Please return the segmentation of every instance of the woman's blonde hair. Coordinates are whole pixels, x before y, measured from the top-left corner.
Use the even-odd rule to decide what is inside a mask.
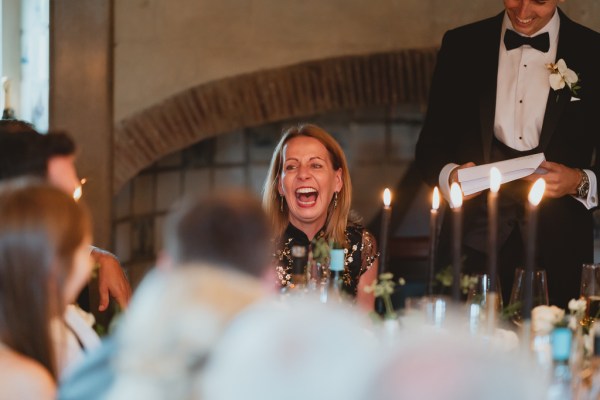
[[[302,124],[287,129],[282,136],[274,151],[263,190],[263,207],[272,225],[276,238],[280,238],[289,223],[289,210],[278,190],[283,166],[283,149],[287,142],[296,137],[310,137],[318,140],[327,149],[334,170],[341,169],[342,188],[337,195],[337,206],[334,207],[333,200],[329,204],[324,236],[342,245],[346,242],[345,232],[350,212],[352,193],[352,185],[345,155],[341,147],[331,135],[318,126],[310,124]]]

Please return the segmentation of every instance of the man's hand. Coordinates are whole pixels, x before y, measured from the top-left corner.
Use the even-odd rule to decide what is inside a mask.
[[[468,163],[463,164],[453,170],[450,175],[449,182],[450,185],[455,182],[459,183],[460,185],[460,182],[458,182],[458,170],[461,169],[465,168],[474,167],[476,164],[472,162],[468,162]],[[471,194],[472,195],[463,196],[463,201],[465,201],[473,198],[478,196],[483,192],[481,191]]]
[[[532,174],[522,179],[533,182],[542,177],[546,182],[545,197],[554,198],[559,198],[568,195],[576,195],[576,190],[581,180],[581,175],[578,169],[568,167],[562,164],[545,161],[540,164],[540,167],[548,171],[544,174]]]
[[[128,304],[131,297],[131,287],[117,259],[113,254],[95,247],[94,246],[91,255],[95,263],[99,264],[98,275],[98,287],[100,299],[99,311],[105,311],[109,305],[110,295],[115,298],[120,307],[124,309]]]

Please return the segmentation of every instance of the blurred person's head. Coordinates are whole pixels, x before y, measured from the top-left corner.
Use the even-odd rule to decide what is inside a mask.
[[[185,201],[175,211],[165,227],[165,251],[167,260],[162,262],[173,267],[155,269],[140,284],[126,313],[120,322],[116,335],[120,351],[115,363],[117,379],[108,397],[112,399],[142,398],[147,399],[189,399],[191,378],[202,369],[206,355],[220,336],[225,326],[242,310],[265,295],[264,287],[259,278],[268,268],[270,257],[270,229],[258,199],[245,191],[227,191]]]
[[[261,276],[271,259],[270,248],[271,231],[260,202],[253,194],[242,190],[228,190],[215,193],[202,198],[188,199],[178,206],[171,215],[165,229],[165,251],[167,256],[174,265],[185,265],[200,262],[232,268],[253,276]]]
[[[56,377],[56,360],[50,341],[49,325],[52,318],[62,316],[66,304],[73,301],[89,277],[91,270],[89,251],[92,236],[88,212],[70,196],[47,183],[27,180],[12,180],[0,184],[0,340],[12,349],[41,363]]]
[[[289,302],[269,301],[260,303],[248,309],[232,322],[210,354],[204,372],[196,376],[198,391],[195,398],[217,400],[257,399],[266,400],[328,400],[332,399],[361,400],[366,398],[365,393],[377,363],[379,344],[366,328],[368,324],[355,309],[339,304],[323,304],[303,298],[290,298]]]
[[[39,134],[32,125],[20,120],[0,120],[0,180],[29,176],[33,176],[48,180],[52,184],[71,195],[79,187],[80,183],[76,172],[75,163],[76,145],[70,136],[62,132],[53,132],[46,134]]]
[[[340,243],[346,242],[345,231],[350,213],[352,190],[349,171],[344,153],[337,141],[328,133],[317,125],[305,124],[287,129],[274,150],[263,192],[263,206],[273,226],[275,235],[279,237],[290,222],[299,229],[305,232],[310,231],[314,233],[323,227],[327,238],[331,238]]]
[[[453,328],[443,331],[427,329],[426,325],[422,329],[404,333],[397,349],[385,353],[387,360],[381,364],[370,387],[368,400],[437,400],[441,399],[448,400],[540,400],[545,399],[546,384],[543,372],[536,369],[532,361],[514,351],[507,351],[503,343],[497,341],[495,337],[484,341],[482,337],[473,337],[461,328]]]

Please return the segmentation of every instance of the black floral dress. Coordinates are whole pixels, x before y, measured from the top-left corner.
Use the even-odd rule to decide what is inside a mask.
[[[345,257],[343,277],[344,281],[344,290],[352,296],[356,296],[360,276],[370,269],[379,254],[375,250],[375,242],[371,233],[360,225],[354,224],[349,224],[346,229],[346,235],[347,243],[344,249]],[[283,288],[290,284],[292,265],[291,248],[297,245],[309,247],[310,242],[306,234],[294,226],[290,223],[282,236],[282,238],[277,244],[277,248],[274,254],[276,265],[276,269],[278,284]],[[315,235],[315,239],[325,236],[323,229]]]

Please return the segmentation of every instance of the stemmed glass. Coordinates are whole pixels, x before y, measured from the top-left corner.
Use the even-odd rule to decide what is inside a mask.
[[[581,289],[581,296],[585,298],[587,303],[585,316],[582,323],[587,324],[593,323],[600,315],[600,264],[584,264],[582,268]]]
[[[518,325],[520,325],[522,318],[522,314],[525,297],[525,271],[521,267],[515,270],[515,275],[509,305],[509,313],[512,315],[511,320]],[[549,305],[546,270],[538,270],[533,272],[533,278],[532,307],[534,308],[540,305]]]

